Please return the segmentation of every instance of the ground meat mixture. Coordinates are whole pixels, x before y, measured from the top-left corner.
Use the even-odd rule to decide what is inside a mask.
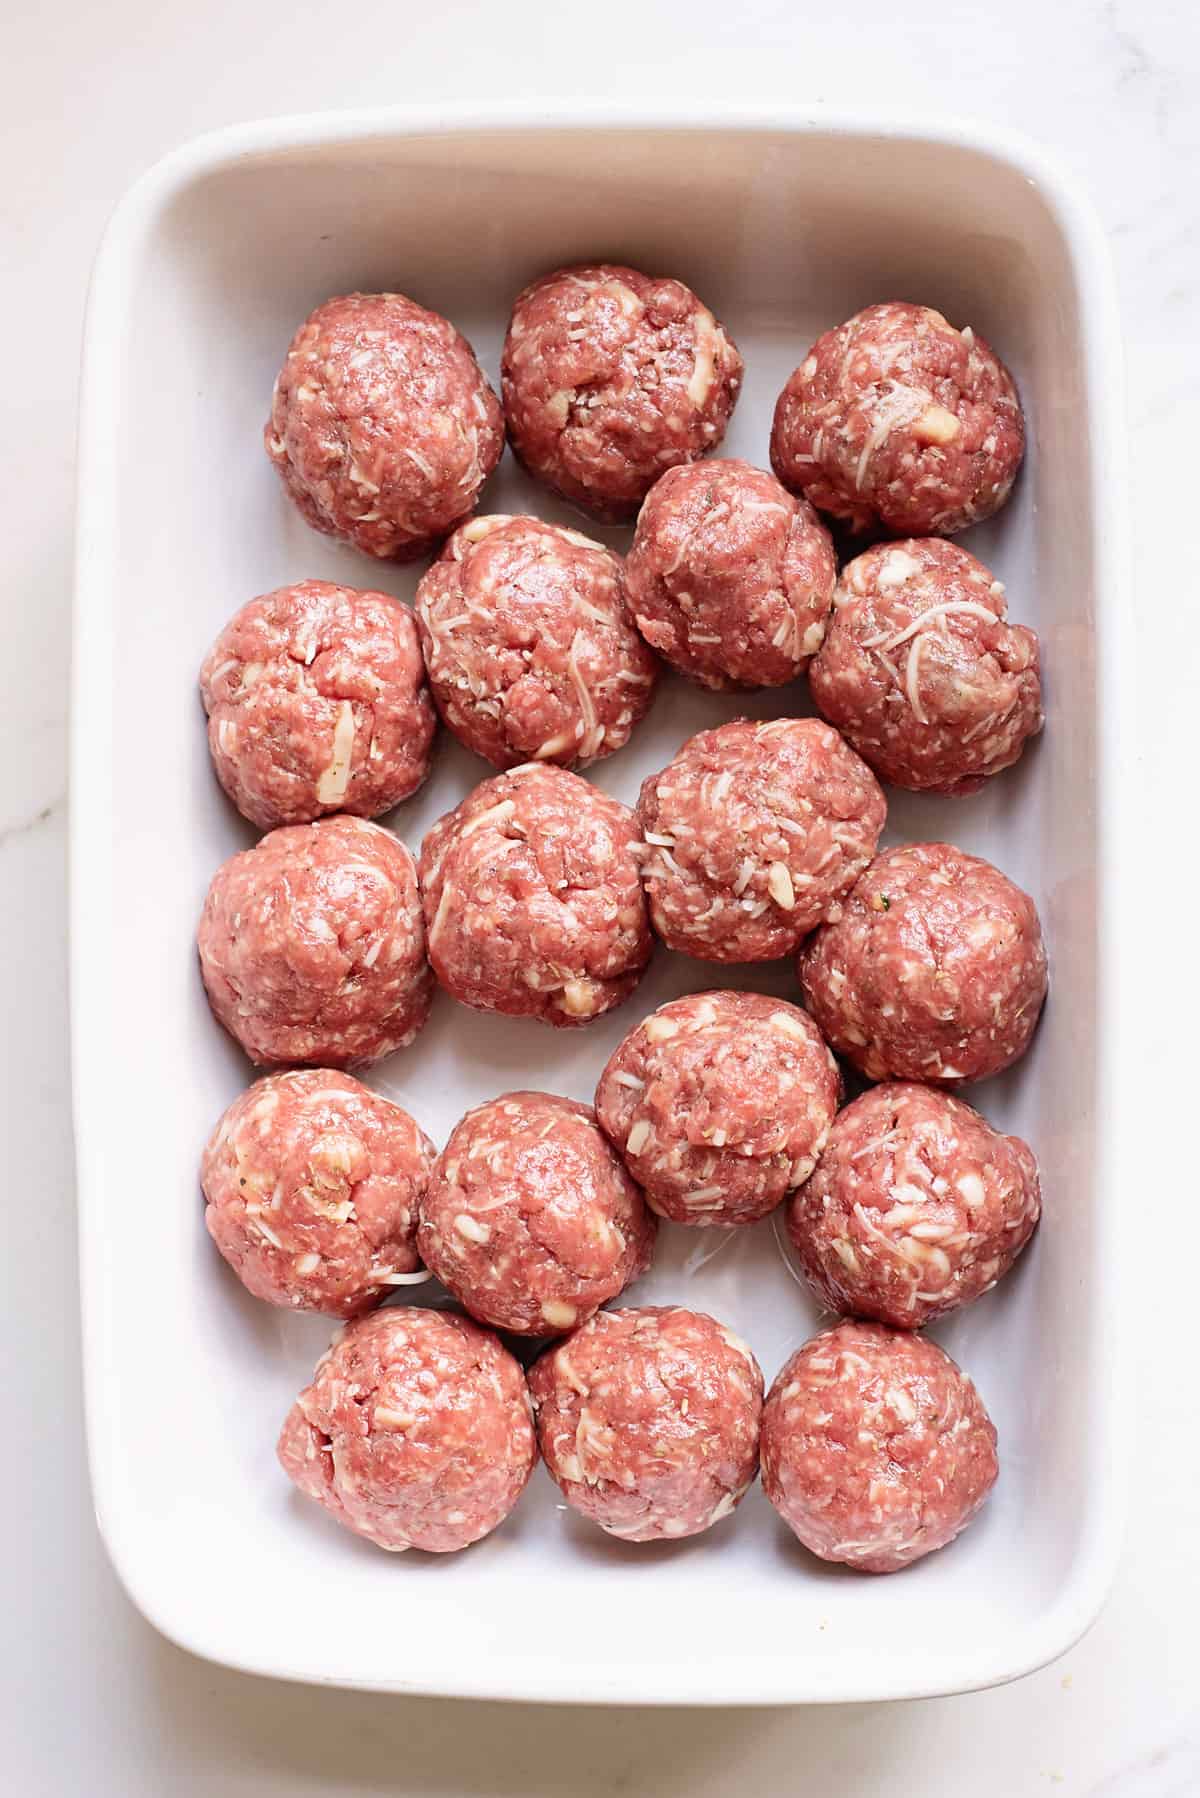
[[[475,518],[456,532],[418,587],[416,605],[430,681],[442,717],[460,742],[502,769],[537,759],[580,768],[623,747],[651,702],[659,667],[635,628],[626,604],[622,563],[616,555],[577,532],[525,516],[488,516]]]
[[[637,806],[644,847],[643,874],[653,927],[670,948],[703,959],[724,962],[763,961],[786,955],[823,919],[839,916],[841,901],[872,856],[886,817],[885,798],[871,771],[832,728],[819,720],[781,718],[762,723],[741,720],[699,733],[687,741],[666,769],[644,781]]]
[[[851,893],[838,920],[817,931],[799,955],[798,972],[806,1004],[827,1040],[869,1078],[955,1082],[986,1078],[1013,1064],[1029,1046],[1047,990],[1047,959],[1034,902],[991,864],[944,843],[923,843],[889,849],[877,857]]]
[[[746,1344],[708,1315],[670,1306],[602,1312],[535,1362],[529,1380],[544,1463],[571,1506],[612,1535],[634,1543],[679,1538],[703,1532],[733,1511],[756,1475],[763,1388],[762,1372]]]
[[[255,1063],[301,1063],[342,1068],[368,1064],[412,1042],[428,1016],[433,986],[425,955],[424,933],[414,862],[406,847],[380,825],[340,815],[309,825],[280,828],[221,865],[209,886],[197,935],[201,972],[213,1012]]]
[[[520,1365],[492,1333],[455,1314],[427,1309],[387,1307],[347,1326],[321,1361],[284,1422],[276,1451],[284,1470],[300,1491],[324,1507],[338,1523],[392,1552],[412,1547],[437,1553],[459,1550],[489,1534],[509,1515],[527,1483],[537,1456],[528,1390]]]
[[[861,530],[881,530],[896,535],[953,534],[996,513],[1007,499],[1024,452],[1024,421],[1013,378],[988,345],[968,327],[958,331],[932,308],[904,303],[873,305],[819,338],[785,386],[776,405],[771,440],[771,464],[786,486],[804,492],[815,506]]]
[[[761,1444],[763,1485],[768,1498],[801,1542],[817,1556],[872,1573],[890,1573],[949,1543],[979,1511],[997,1477],[996,1432],[971,1380],[932,1342],[920,1335],[868,1323],[844,1322],[812,1338],[788,1360],[773,1383],[764,1407]]]
[[[1031,1237],[1040,1216],[1040,1188],[1035,1155],[1020,1138],[1000,1135],[978,1112],[948,1093],[913,1083],[888,1083],[869,1090],[839,1114],[812,1177],[791,1200],[787,1224],[801,1263],[823,1302],[831,1309],[905,1328],[918,1328],[982,1295],[1007,1271]]]
[[[483,782],[427,834],[421,851],[420,870],[431,960],[439,982],[461,1003],[511,1015],[537,1017],[555,1026],[582,1025],[619,1004],[633,992],[651,954],[651,941],[635,849],[639,832],[632,812],[579,777],[553,765],[531,764]]]
[[[1038,637],[1031,629],[1008,623],[1004,588],[983,564],[961,547],[937,537],[872,547],[841,570],[832,619],[822,647],[810,670],[810,686],[817,705],[882,779],[900,787],[958,795],[976,792],[988,777],[1012,765],[1043,724]]]
[[[474,1317],[511,1332],[542,1337],[572,1329],[646,1270],[653,1252],[656,1226],[636,1186],[598,1128],[591,1108],[550,1093],[512,1092],[472,1109],[456,1126],[438,1162],[421,1205],[417,1247],[425,1263]]]
[[[208,742],[220,784],[241,813],[261,829],[310,821],[337,810],[374,818],[410,796],[427,777],[435,723],[413,614],[386,595],[312,580],[275,590],[244,605],[218,636],[201,669],[200,690],[208,720]]]
[[[837,1065],[808,1015],[791,1004],[757,993],[718,991],[692,994],[663,1005],[630,1032],[605,1067],[596,1092],[597,1118],[654,1210],[679,1224],[747,1224],[766,1215],[812,1172],[837,1110],[842,1085]]]
[[[200,1174],[207,1228],[217,1247],[251,1293],[273,1304],[349,1317],[368,1309],[395,1287],[408,1284],[421,1265],[415,1247],[418,1203],[428,1182],[435,1155],[434,1146],[407,1112],[344,1074],[324,1069],[274,1074],[255,1083],[228,1107],[204,1150]]]
[[[734,344],[697,296],[678,280],[653,278],[617,264],[570,267],[544,276],[522,291],[514,306],[502,355],[502,392],[509,439],[517,456],[536,478],[601,519],[630,519],[663,470],[698,458],[721,442],[741,385],[743,363]]]
[[[792,681],[805,669],[822,641],[834,589],[836,562],[830,536],[807,501],[793,496],[770,474],[739,460],[712,460],[671,469],[657,481],[642,506],[627,566],[628,590],[637,625],[647,642],[681,672],[711,689],[773,687]]]
[[[501,409],[465,338],[444,318],[398,293],[351,294],[325,301],[296,332],[276,383],[264,443],[289,495],[310,525],[378,558],[406,562],[422,557],[471,513],[481,487],[500,459],[504,442]]]

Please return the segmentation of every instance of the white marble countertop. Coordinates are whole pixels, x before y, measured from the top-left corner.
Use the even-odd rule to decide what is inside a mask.
[[[8,1789],[24,1798],[377,1793],[585,1798],[592,1794],[971,1794],[1007,1798],[1049,1791],[1120,1798],[1180,1798],[1200,1792],[1200,1552],[1194,1330],[1191,1034],[1178,1023],[1196,1012],[1194,747],[1200,692],[1197,582],[1184,553],[1196,507],[1200,400],[1200,26],[1193,0],[1013,0],[1007,6],[866,0],[831,11],[784,0],[607,0],[594,11],[557,5],[360,0],[346,9],[294,0],[109,0],[23,8],[7,22],[0,221],[10,278],[0,287],[6,427],[3,704],[0,708],[0,932],[7,1027],[4,1081],[6,1339],[0,1520],[6,1567],[0,1618],[0,1731]],[[127,183],[163,150],[199,131],[252,115],[404,100],[619,93],[632,98],[729,96],[973,114],[1038,136],[1089,188],[1111,236],[1124,308],[1137,537],[1138,666],[1144,786],[1145,920],[1129,951],[1144,959],[1146,1011],[1130,1054],[1149,1058],[1159,1110],[1147,1123],[1142,1181],[1127,1200],[1144,1224],[1145,1345],[1128,1544],[1112,1601],[1088,1638],[1057,1665],[1005,1690],[914,1705],[758,1712],[551,1711],[313,1691],[243,1677],[193,1661],[161,1640],[127,1603],[106,1563],[91,1519],[79,1404],[64,934],[64,744],[77,354],[87,271],[104,218]]]

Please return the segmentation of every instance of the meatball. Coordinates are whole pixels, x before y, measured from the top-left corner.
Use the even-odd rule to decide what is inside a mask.
[[[256,1064],[300,1063],[345,1068],[368,1064],[412,1042],[428,1016],[434,986],[425,957],[424,931],[413,858],[403,844],[381,826],[340,815],[313,824],[280,828],[220,866],[209,888],[197,933],[201,972],[213,1013]]]
[[[642,506],[626,571],[629,596],[639,630],[654,649],[685,675],[712,689],[774,687],[794,680],[806,667],[822,641],[834,589],[836,562],[830,536],[807,501],[793,496],[770,474],[739,460],[718,460],[672,468],[657,481]]]
[[[579,1026],[620,1004],[635,988],[650,956],[651,942],[636,856],[637,828],[633,813],[574,774],[551,765],[531,764],[483,782],[428,832],[421,850],[420,871],[431,959],[438,980],[458,1001],[485,1010],[537,1018],[556,1026]]]
[[[415,1247],[418,1207],[435,1159],[434,1146],[408,1113],[347,1075],[324,1069],[278,1074],[259,1080],[229,1105],[203,1152],[200,1175],[207,1231],[249,1292],[273,1304],[349,1317],[368,1309],[396,1286],[407,1284],[421,1266]]]
[[[978,790],[989,776],[1011,766],[1043,724],[1038,639],[1032,629],[1008,623],[1004,588],[973,555],[944,539],[926,538],[873,547],[843,568],[826,639],[810,670],[810,686],[817,706],[883,780],[904,788],[964,796]]]
[[[426,1264],[474,1317],[515,1334],[543,1336],[570,1330],[647,1269],[653,1253],[656,1225],[635,1185],[601,1133],[589,1106],[551,1094],[518,1090],[470,1110],[454,1129],[434,1170],[421,1207],[417,1247]]]
[[[621,749],[652,700],[658,664],[637,633],[626,605],[622,564],[617,556],[577,532],[524,516],[477,517],[457,531],[418,587],[416,605],[430,681],[442,717],[461,743],[502,769],[537,759],[580,767]]]
[[[732,1512],[756,1476],[764,1380],[754,1356],[739,1338],[708,1315],[674,1306],[603,1311],[537,1360],[529,1375],[540,1447],[547,1469],[572,1507],[612,1535],[635,1543],[699,1534]]]
[[[538,480],[603,520],[632,519],[646,493],[665,469],[696,459],[721,442],[741,385],[743,365],[735,345],[696,295],[678,280],[653,278],[621,265],[597,264],[563,269],[541,277],[522,292],[515,303],[502,354],[502,388],[508,436],[517,457]]]
[[[871,858],[886,817],[886,800],[872,772],[832,728],[818,720],[782,718],[761,724],[740,719],[689,738],[666,769],[643,782],[637,814],[645,844],[643,874],[653,927],[669,947],[706,961],[743,962],[770,960],[790,953],[821,920],[839,915],[842,899]]]
[[[832,1310],[915,1329],[982,1295],[1007,1271],[1031,1237],[1040,1216],[1040,1187],[1035,1156],[1022,1139],[1000,1135],[976,1110],[945,1092],[914,1083],[888,1083],[869,1090],[838,1115],[812,1177],[791,1199],[787,1225],[801,1263],[821,1299]]]
[[[261,828],[309,822],[326,813],[342,811],[373,818],[410,796],[427,777],[435,723],[415,622],[410,611],[385,595],[311,579],[253,599],[221,630],[202,667],[200,683],[214,768],[226,793],[244,816]]]
[[[763,1217],[812,1172],[837,1110],[842,1085],[837,1065],[807,1013],[786,1002],[755,993],[717,991],[689,995],[663,1005],[630,1032],[605,1067],[596,1092],[597,1117],[654,1211],[681,1224],[738,1225]]]
[[[276,1450],[282,1467],[301,1492],[324,1507],[338,1523],[390,1551],[416,1548],[437,1553],[458,1551],[492,1532],[514,1508],[538,1456],[527,1387],[520,1365],[491,1332],[460,1316],[430,1309],[386,1307],[348,1325],[325,1354],[285,1420]]]
[[[288,494],[311,526],[377,558],[406,562],[421,558],[472,512],[479,491],[503,454],[503,422],[499,403],[465,338],[444,318],[400,294],[351,294],[328,300],[311,314],[293,338],[277,382],[263,440]]]
[[[785,386],[775,408],[770,451],[773,470],[788,487],[804,492],[816,507],[860,530],[879,530],[899,536],[955,533],[998,512],[1008,497],[1024,452],[1024,421],[1013,378],[988,345],[968,327],[958,331],[932,308],[904,303],[873,305],[819,338]]]
[[[1047,961],[1038,915],[1032,900],[991,864],[944,843],[924,843],[891,848],[876,857],[847,900],[839,919],[817,931],[801,952],[797,967],[806,1004],[827,1041],[869,1078],[953,1082],[982,1079],[1012,1065],[1029,1046],[1047,990]]]
[[[890,1573],[951,1542],[980,1509],[997,1477],[996,1432],[972,1382],[940,1348],[922,1335],[869,1323],[844,1322],[815,1336],[792,1355],[774,1380],[763,1411],[761,1446],[763,1486],[768,1498],[804,1546],[820,1557],[872,1573]]]

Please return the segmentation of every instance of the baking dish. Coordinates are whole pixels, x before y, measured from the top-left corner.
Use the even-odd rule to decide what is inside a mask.
[[[1107,1590],[1119,1538],[1124,1434],[1120,1195],[1122,1154],[1121,749],[1130,741],[1121,647],[1128,590],[1119,344],[1108,259],[1092,217],[1033,148],[972,126],[740,109],[635,116],[575,105],[554,112],[393,111],[265,122],[199,139],[154,168],[121,203],[102,245],[89,306],[82,404],[72,763],[72,1014],[88,1428],[97,1517],[112,1559],[133,1600],[164,1633],[198,1654],[258,1673],[396,1691],[571,1701],[741,1703],[896,1698],[977,1687],[1013,1677],[1059,1654],[1089,1623]],[[1030,418],[1030,454],[1014,500],[999,519],[962,539],[1006,580],[1013,616],[1041,630],[1048,673],[1048,731],[1016,770],[970,801],[894,795],[887,839],[947,837],[994,860],[1038,898],[1052,955],[1053,993],[1032,1055],[973,1095],[996,1123],[1028,1134],[1042,1159],[1047,1217],[1035,1245],[1003,1286],[934,1333],[975,1377],[1001,1431],[1002,1479],[983,1517],[954,1547],[891,1579],[871,1579],[813,1561],[787,1537],[758,1491],[711,1536],[646,1550],[610,1541],[564,1511],[543,1473],[497,1535],[460,1557],[385,1556],[335,1529],[293,1495],[273,1459],[274,1434],[333,1326],[258,1306],[230,1278],[203,1233],[194,1169],[204,1136],[250,1070],[208,1015],[193,958],[193,927],[212,870],[252,836],[221,796],[207,762],[195,677],[204,650],[226,616],[249,595],[309,575],[410,594],[416,578],[316,537],[286,505],[259,442],[272,379],[292,328],[317,301],[339,290],[395,287],[448,314],[469,334],[493,380],[508,303],[527,278],[553,264],[600,255],[682,277],[723,317],[747,358],[746,388],[724,448],[764,464],[773,397],[817,331],[877,298],[919,298],[989,337],[1016,373]],[[606,1056],[635,1018],[673,993],[723,982],[795,994],[787,965],[724,973],[661,952],[632,1006],[572,1034],[465,1012],[442,995],[425,1036],[370,1076],[442,1141],[465,1106],[506,1087],[540,1086],[588,1099]],[[635,1298],[709,1308],[750,1339],[769,1377],[818,1319],[767,1223],[732,1239],[672,1228]],[[632,746],[591,773],[625,801],[688,733],[725,717],[810,709],[803,690],[714,698],[671,680]],[[446,741],[427,789],[388,821],[410,844],[487,769]],[[483,505],[570,518],[507,459]]]

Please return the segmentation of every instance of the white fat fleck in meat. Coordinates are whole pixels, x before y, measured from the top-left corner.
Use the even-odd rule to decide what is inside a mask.
[[[626,1152],[630,1155],[635,1156],[640,1155],[652,1139],[652,1125],[647,1119],[641,1119],[634,1124],[627,1137],[625,1145]]]
[[[454,1220],[454,1227],[459,1235],[476,1244],[487,1244],[491,1237],[490,1229],[475,1217],[466,1213],[459,1213]]]
[[[351,701],[343,700],[340,705],[333,735],[330,759],[318,782],[317,797],[322,805],[337,806],[344,799],[349,786],[356,730],[354,709]]]
[[[606,997],[604,990],[597,982],[583,979],[576,979],[565,982],[562,989],[562,1004],[565,1011],[575,1018],[587,1018],[599,1011],[605,1009]]]
[[[973,1209],[977,1209],[983,1204],[985,1195],[983,1182],[979,1175],[972,1170],[959,1176],[956,1182],[957,1187],[967,1205]]]
[[[562,1301],[544,1301],[540,1308],[542,1317],[553,1329],[568,1329],[576,1322],[578,1314],[574,1306]]]
[[[797,900],[791,876],[787,865],[782,862],[773,862],[768,870],[767,881],[768,892],[778,905],[787,911],[793,909]]]
[[[891,549],[881,561],[877,578],[880,588],[886,591],[900,586],[920,575],[922,566],[919,560],[909,553],[901,549]]]
[[[693,371],[687,385],[688,398],[697,408],[704,404],[713,385],[717,339],[714,318],[707,311],[699,310],[695,318],[695,347]]]
[[[961,425],[954,413],[939,405],[933,405],[926,408],[915,421],[913,427],[913,436],[919,442],[943,446],[950,444],[960,435]]]

